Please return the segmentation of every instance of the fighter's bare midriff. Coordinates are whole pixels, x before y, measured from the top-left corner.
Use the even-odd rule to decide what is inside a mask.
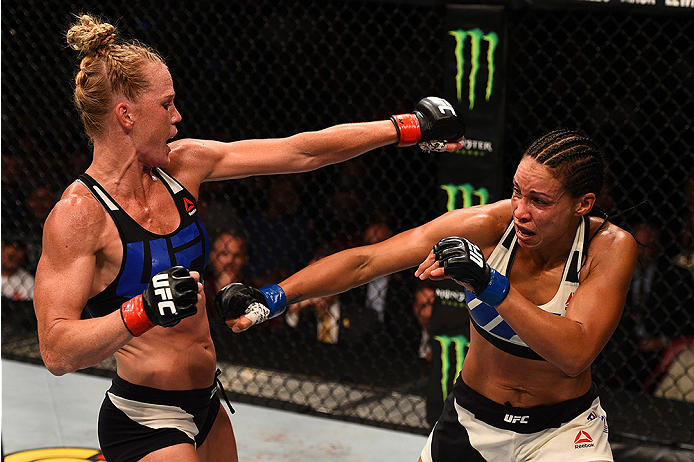
[[[465,383],[474,390],[479,392],[493,401],[502,404],[508,403],[516,407],[525,408],[556,403],[581,396],[589,390],[591,383],[590,368],[575,377],[570,377],[555,366],[544,360],[536,360],[517,357],[502,351],[485,340],[471,326],[471,347],[466,357],[462,375]]]
[[[216,355],[210,332],[203,300],[198,306],[198,313],[192,317],[184,319],[176,326],[168,328],[157,326],[141,336],[133,339],[126,345],[115,353],[118,375],[129,382],[136,384],[164,390],[189,390],[209,387],[213,383],[216,369]]]

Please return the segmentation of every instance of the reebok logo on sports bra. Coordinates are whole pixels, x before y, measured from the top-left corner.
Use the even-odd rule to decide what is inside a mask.
[[[494,307],[482,302],[476,298],[472,292],[466,290],[466,299],[473,325],[482,336],[498,348],[512,355],[532,359],[543,360],[540,356],[527,346],[506,321],[502,318]],[[584,217],[581,221],[575,235],[571,250],[565,264],[559,288],[552,299],[545,304],[538,307],[544,310],[559,316],[564,316],[569,302],[579,285],[579,270],[588,242],[589,221],[588,217]],[[517,240],[512,222],[488,259],[488,264],[502,274],[507,275],[511,268],[517,247]]]
[[[146,230],[130,217],[96,181],[87,174],[80,175],[78,181],[85,185],[107,211],[117,227],[123,247],[123,256],[119,273],[108,287],[87,302],[87,311],[94,317],[103,316],[119,308],[122,303],[131,298],[142,293],[151,279],[158,273],[171,267],[179,265],[202,274],[207,264],[209,248],[209,240],[207,232],[198,217],[195,199],[180,183],[161,169],[151,170],[164,184],[173,198],[180,216],[180,225],[173,233],[166,235],[157,235]]]

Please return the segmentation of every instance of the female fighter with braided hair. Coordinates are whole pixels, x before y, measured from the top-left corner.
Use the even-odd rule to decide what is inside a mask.
[[[387,144],[411,145],[421,141],[452,140],[437,144],[450,151],[457,149],[465,127],[448,103],[439,98],[423,98],[413,114],[396,115],[390,120],[339,125],[282,139],[248,140],[227,143],[205,140],[183,139],[171,142],[181,118],[174,104],[175,93],[171,75],[160,54],[135,42],[118,43],[114,27],[83,14],[67,34],[67,42],[84,56],[75,79],[74,98],[93,148],[93,159],[85,174],[67,189],[45,222],[42,255],[38,265],[34,298],[41,352],[45,365],[53,374],[60,375],[94,365],[115,354],[118,372],[103,402],[99,418],[99,442],[107,461],[236,461],[238,457],[231,422],[215,394],[216,353],[211,337],[200,276],[206,264],[209,245],[207,234],[198,217],[196,203],[201,182],[259,175],[303,172],[348,159]]]
[[[388,274],[418,265],[415,275],[421,279],[451,278],[466,287],[472,326],[470,344],[461,373],[422,452],[420,461],[612,461],[606,417],[591,378],[591,364],[618,325],[637,257],[637,244],[630,234],[592,212],[603,182],[604,162],[601,151],[590,138],[571,130],[556,130],[541,137],[526,150],[515,172],[512,197],[492,204],[451,211],[430,222],[373,245],[349,249],[323,258],[279,283],[258,290],[241,284],[227,286],[216,297],[217,310],[235,332],[243,331],[259,320],[282,312],[286,303],[338,293]]]

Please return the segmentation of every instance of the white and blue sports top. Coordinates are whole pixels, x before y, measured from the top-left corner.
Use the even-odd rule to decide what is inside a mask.
[[[466,289],[466,299],[473,326],[486,339],[498,348],[510,354],[521,357],[539,360],[544,359],[528,347],[525,343],[502,318],[494,307],[482,302],[474,297],[473,293]],[[559,288],[553,298],[547,303],[538,307],[546,311],[561,316],[565,316],[569,301],[579,285],[579,271],[588,246],[589,218],[585,215],[580,223],[575,235],[571,250],[565,264]],[[508,277],[518,247],[517,238],[512,222],[486,262],[500,273]]]

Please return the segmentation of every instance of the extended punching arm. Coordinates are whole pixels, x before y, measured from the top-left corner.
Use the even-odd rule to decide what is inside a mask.
[[[395,115],[391,116],[391,120],[394,124],[398,134],[398,147],[404,147],[413,145],[421,141],[423,142],[439,140],[456,141],[464,137],[466,126],[462,118],[458,116],[450,103],[444,99],[437,97],[427,97],[420,100],[415,107],[413,113]]]
[[[181,266],[176,266],[161,272],[154,276],[142,294],[134,297],[121,305],[121,316],[126,329],[134,336],[139,336],[156,325],[167,327],[175,326],[183,319],[197,313],[197,281],[190,275],[188,270]]]
[[[469,284],[472,288],[476,298],[494,307],[503,301],[509,291],[509,283],[507,278],[488,265],[479,247],[466,239],[458,237],[447,237],[438,242],[433,249],[437,260],[443,266],[445,275],[450,277],[460,284]]]

